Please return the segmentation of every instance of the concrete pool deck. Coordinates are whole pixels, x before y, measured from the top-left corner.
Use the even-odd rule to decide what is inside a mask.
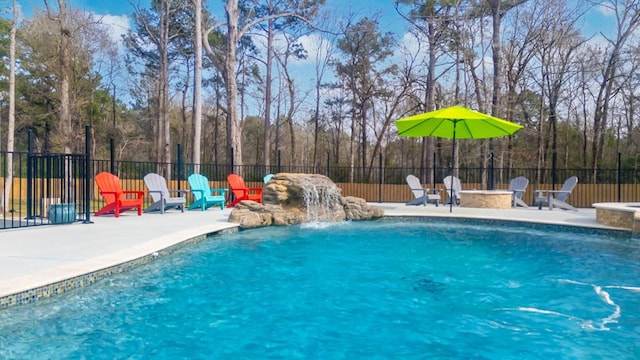
[[[127,270],[113,268],[124,264],[155,256],[164,250],[187,240],[194,240],[219,231],[234,229],[238,226],[227,221],[231,209],[220,210],[212,208],[205,212],[195,211],[142,214],[140,218],[133,212],[123,213],[119,219],[112,216],[91,217],[92,224],[76,223],[68,225],[49,225],[0,231],[0,309],[15,305],[25,304],[58,294],[74,288],[88,285],[105,276]],[[451,214],[447,205],[410,206],[394,203],[372,203],[383,208],[386,216],[421,216],[505,220],[608,229],[621,229],[604,226],[596,222],[595,209],[581,209],[577,211],[525,209],[487,209],[454,207]]]

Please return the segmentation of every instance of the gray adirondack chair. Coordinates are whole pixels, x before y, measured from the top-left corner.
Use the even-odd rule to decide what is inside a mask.
[[[427,203],[434,203],[436,207],[438,206],[440,199],[439,189],[430,190],[429,188],[423,188],[419,179],[413,175],[409,175],[406,177],[406,181],[414,197],[415,198],[410,201],[405,205],[422,205],[426,206]]]
[[[565,202],[579,181],[575,175],[565,180],[561,190],[535,190],[535,200],[539,210],[544,206],[548,206],[550,210],[557,207],[558,208],[577,211],[577,209]]]
[[[159,211],[163,214],[167,209],[174,208],[180,208],[183,213],[186,200],[184,194],[188,192],[185,190],[168,190],[166,179],[161,175],[154,173],[149,173],[143,177],[144,182],[148,189],[149,194],[152,198],[153,202],[150,206],[145,209],[144,212]],[[172,196],[172,194],[181,195],[183,196]]]
[[[507,191],[512,191],[513,195],[513,207],[522,206],[520,207],[528,208],[527,204],[521,199],[526,191],[529,181],[525,176],[520,176],[511,180]]]
[[[449,201],[448,199],[447,204],[451,204],[452,199],[454,205],[460,205],[460,192],[462,189],[460,180],[457,177],[449,175],[443,179],[444,187],[445,185],[446,192],[449,196]]]

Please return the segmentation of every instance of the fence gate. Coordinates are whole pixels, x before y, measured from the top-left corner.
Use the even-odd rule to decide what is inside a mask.
[[[86,206],[85,201],[85,184],[87,172],[84,155],[78,154],[46,154],[31,156],[29,163],[27,175],[27,218],[46,218],[48,222],[56,224],[84,220]]]
[[[77,221],[85,221],[87,205],[86,198],[86,183],[88,176],[84,154],[38,154],[2,153],[3,157],[13,156],[14,169],[13,174],[12,188],[7,197],[0,222],[0,229],[53,224],[70,223]],[[3,179],[7,180],[7,171],[3,168]]]

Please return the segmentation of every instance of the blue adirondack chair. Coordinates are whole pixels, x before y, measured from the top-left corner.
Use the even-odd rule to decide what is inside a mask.
[[[199,208],[203,211],[212,206],[220,206],[223,211],[225,203],[225,194],[228,189],[218,188],[210,188],[208,179],[204,176],[199,174],[193,174],[188,177],[188,180],[194,200],[188,209],[190,210]]]

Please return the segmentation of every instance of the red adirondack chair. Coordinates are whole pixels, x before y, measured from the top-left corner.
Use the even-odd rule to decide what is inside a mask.
[[[243,200],[252,200],[257,202],[261,202],[262,198],[262,188],[247,188],[244,182],[243,178],[236,174],[230,174],[227,178],[230,185],[231,190],[234,195],[235,199],[229,204],[229,207],[232,207],[239,202]]]
[[[132,209],[137,208],[138,212],[138,216],[142,216],[143,200],[144,191],[128,191],[122,190],[119,178],[117,176],[107,172],[101,172],[95,176],[95,181],[100,193],[106,202],[106,205],[96,212],[95,216],[113,213],[115,217],[119,217],[120,213]]]

